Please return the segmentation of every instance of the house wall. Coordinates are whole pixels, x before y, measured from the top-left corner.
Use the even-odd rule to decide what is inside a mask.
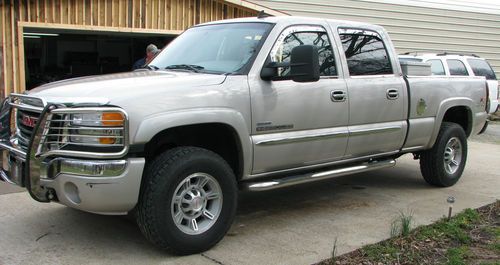
[[[334,0],[312,0],[308,1],[296,0],[252,0],[252,2],[293,15],[319,17],[366,22],[383,26],[388,30],[398,52],[401,53],[413,51],[426,52],[441,52],[474,53],[488,60],[500,79],[500,2],[492,1],[480,3],[462,0],[445,1],[425,0]]]
[[[86,30],[116,32],[158,33],[173,34],[178,34],[187,28],[195,24],[221,19],[254,16],[258,13],[252,6],[245,2],[249,7],[238,5],[238,1],[205,0],[71,0],[0,0],[0,56],[1,60],[0,75],[0,99],[13,92],[19,93],[25,91],[24,49],[23,28],[43,28],[73,30]]]

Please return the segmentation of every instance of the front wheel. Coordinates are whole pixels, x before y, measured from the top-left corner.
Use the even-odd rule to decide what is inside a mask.
[[[431,149],[421,153],[420,160],[420,166],[421,172],[426,182],[432,185],[442,187],[448,187],[454,185],[460,178],[463,172],[466,163],[467,155],[467,140],[466,135],[462,127],[455,123],[443,122],[439,132],[438,136],[434,145]]]
[[[198,253],[208,249],[221,240],[230,227],[235,215],[237,202],[237,186],[235,177],[229,165],[218,155],[208,150],[194,147],[180,147],[169,150],[155,158],[148,167],[146,172],[139,203],[137,207],[137,222],[144,235],[153,243],[161,248],[182,255]]]

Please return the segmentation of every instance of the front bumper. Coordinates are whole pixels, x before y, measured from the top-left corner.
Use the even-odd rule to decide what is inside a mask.
[[[145,158],[131,158],[119,160],[84,160],[68,158],[56,158],[49,161],[45,161],[40,168],[40,173],[42,177],[37,184],[40,188],[48,193],[49,199],[67,206],[81,210],[100,214],[115,215],[125,214],[134,208],[138,200],[145,161]],[[0,149],[2,153],[2,167],[0,171],[0,179],[8,183],[23,187],[25,187],[27,182],[24,163],[18,153],[6,148],[7,144],[0,144]]]
[[[56,201],[65,205],[85,211],[103,214],[124,214],[133,209],[138,200],[141,180],[145,162],[145,158],[125,158],[128,150],[128,119],[126,114],[123,110],[113,107],[79,107],[68,108],[58,105],[49,105],[41,99],[24,95],[15,95],[15,99],[9,98],[3,102],[0,114],[0,150],[2,157],[2,165],[0,169],[0,180],[26,188],[33,199],[42,202]],[[82,113],[92,113],[97,111],[115,111],[122,112],[125,117],[121,136],[123,140],[121,145],[109,152],[82,150],[69,150],[61,148],[60,138],[71,137],[71,132],[57,130],[52,133],[51,128],[64,126],[61,122],[65,116],[56,116],[61,114]],[[22,109],[21,115],[13,114],[14,107],[18,112]],[[23,128],[27,126],[33,130]],[[28,134],[30,137],[21,137]]]

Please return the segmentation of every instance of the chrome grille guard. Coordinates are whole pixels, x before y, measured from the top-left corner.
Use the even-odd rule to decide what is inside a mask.
[[[0,148],[7,150],[18,159],[24,162],[24,172],[23,181],[31,196],[36,200],[42,202],[49,202],[48,198],[49,190],[40,185],[40,178],[46,178],[47,163],[50,162],[50,158],[59,157],[76,157],[94,159],[105,159],[120,158],[126,155],[129,149],[128,128],[128,116],[122,109],[114,107],[79,107],[75,106],[69,108],[63,105],[48,104],[42,99],[25,95],[13,94],[3,102],[0,114]],[[102,112],[109,111],[121,112],[124,118],[122,129],[113,129],[121,131],[121,136],[113,136],[122,139],[121,144],[113,146],[121,148],[108,152],[95,152],[68,150],[63,150],[64,145],[59,145],[55,149],[47,143],[53,124],[52,120],[56,120],[67,114],[82,113],[92,113],[100,111]],[[31,111],[38,111],[40,115],[31,134],[31,138],[25,151],[11,141],[15,136],[11,136],[11,109],[16,108]]]

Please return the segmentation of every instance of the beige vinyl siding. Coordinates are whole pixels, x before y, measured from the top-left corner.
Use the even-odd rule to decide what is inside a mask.
[[[312,0],[308,1],[292,0],[253,0],[252,2],[293,15],[318,17],[366,22],[384,26],[390,34],[398,53],[413,51],[426,52],[449,52],[475,54],[487,59],[500,78],[500,5],[486,5],[474,8],[461,5],[438,4],[438,1],[414,1],[410,5],[402,1],[378,0]]]

